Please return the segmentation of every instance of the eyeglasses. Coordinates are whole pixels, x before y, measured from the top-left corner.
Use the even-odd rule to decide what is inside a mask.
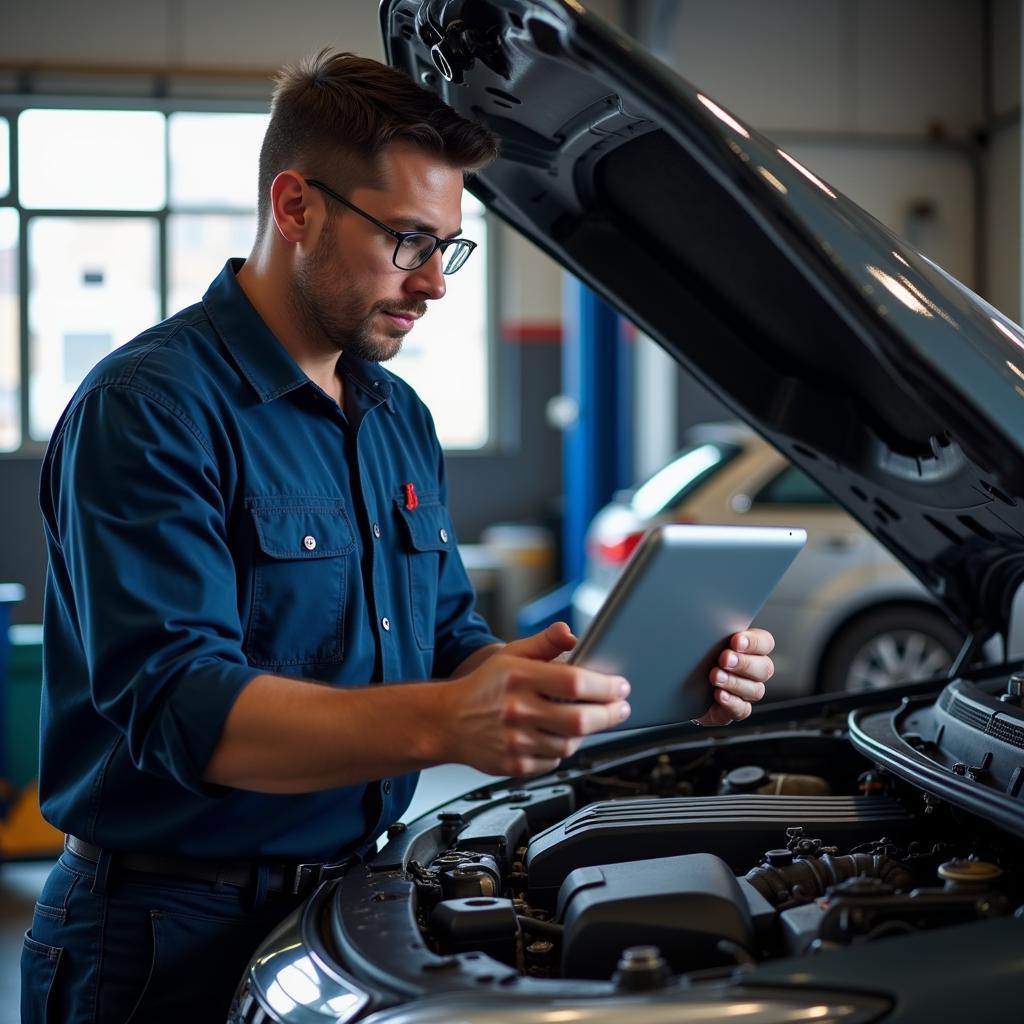
[[[425,264],[439,248],[442,253],[442,270],[445,275],[453,274],[462,267],[476,246],[475,242],[464,238],[444,239],[425,231],[397,231],[367,213],[320,181],[313,179],[306,179],[308,185],[314,187],[361,216],[397,240],[392,259],[393,264],[399,269],[406,271],[414,270]]]

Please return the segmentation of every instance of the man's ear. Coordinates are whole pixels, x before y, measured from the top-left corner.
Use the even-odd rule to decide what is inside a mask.
[[[304,178],[294,170],[284,170],[277,175],[271,184],[271,211],[277,231],[287,242],[300,243],[309,240],[315,218],[311,216],[312,210],[307,204],[311,190],[307,188]]]

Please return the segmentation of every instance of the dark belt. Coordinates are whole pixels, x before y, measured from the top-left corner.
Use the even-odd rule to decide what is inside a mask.
[[[340,876],[355,861],[354,856],[335,863],[309,863],[201,860],[134,853],[112,852],[112,867],[116,870],[125,870],[248,888],[256,886],[261,868],[267,869],[267,891],[303,896],[312,892],[323,880]],[[70,835],[65,835],[65,848],[72,853],[94,863],[98,863],[103,852],[102,848]]]

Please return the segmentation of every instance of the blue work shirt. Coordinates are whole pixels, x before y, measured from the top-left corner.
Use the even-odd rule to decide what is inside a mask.
[[[44,816],[58,828],[105,848],[209,858],[328,859],[367,845],[409,806],[416,774],[301,795],[270,795],[205,784],[202,776],[234,701],[254,676],[271,673],[347,687],[446,677],[471,653],[496,640],[478,614],[447,507],[444,462],[430,414],[409,386],[378,365],[341,355],[346,411],[309,379],[257,314],[235,279],[241,260],[229,262],[200,302],[153,328],[103,359],[83,382],[55,429],[42,467],[41,500],[50,559],[45,604],[40,793]]]

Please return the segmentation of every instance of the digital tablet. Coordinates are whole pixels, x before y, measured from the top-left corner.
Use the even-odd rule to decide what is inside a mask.
[[[567,659],[568,663],[623,676],[631,683],[631,715],[618,729],[630,729],[689,721],[703,714],[712,705],[711,669],[731,635],[748,627],[807,540],[805,530],[795,528],[682,525],[657,526],[644,537],[579,642]]]

